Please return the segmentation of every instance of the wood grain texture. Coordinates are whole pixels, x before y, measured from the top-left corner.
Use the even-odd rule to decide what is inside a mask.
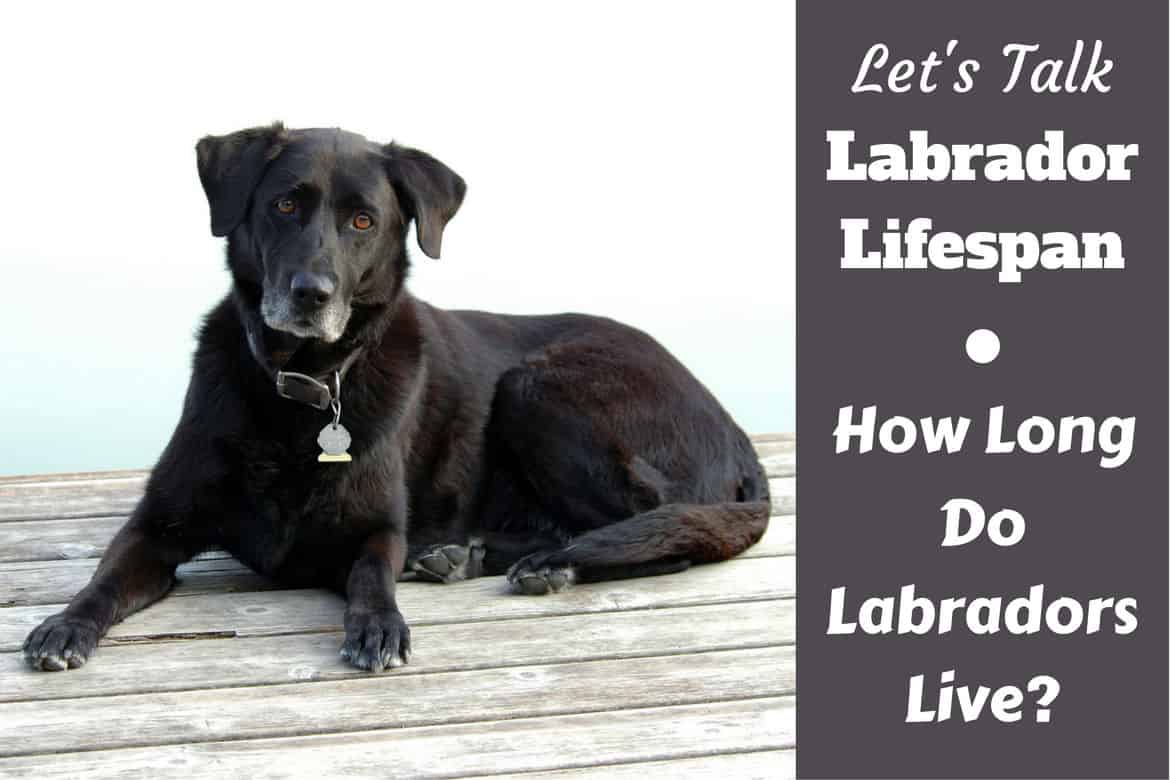
[[[44,474],[28,474],[0,476],[0,487],[15,485],[27,485],[66,482],[81,482],[101,480],[132,478],[144,478],[149,475],[149,470],[141,469],[125,469],[121,470],[110,470],[83,472],[63,472]]]
[[[536,617],[790,598],[795,593],[795,556],[737,559],[660,577],[577,585],[562,593],[536,597],[511,594],[501,576],[447,585],[401,582],[397,592],[399,606],[411,625]],[[334,631],[339,629],[344,600],[330,592],[314,590],[201,594],[165,599],[113,627],[105,642],[186,637],[260,636],[289,633]],[[0,651],[18,650],[28,632],[47,617],[63,608],[62,604],[0,608]]]
[[[0,563],[95,558],[100,556],[116,532],[127,519],[123,516],[69,519],[47,519],[28,521],[17,521],[0,523]],[[7,594],[0,588],[0,600]]]
[[[793,694],[795,685],[794,646],[785,646],[632,659],[608,660],[419,675],[386,674],[349,680],[59,700],[52,705],[53,728],[40,728],[46,715],[43,702],[6,702],[0,725],[0,751],[13,755],[298,735],[308,733],[394,728],[613,710],[618,689],[622,709],[703,703]]]
[[[105,515],[128,515],[142,494],[145,483],[145,475],[131,475],[89,480],[49,479],[39,482],[20,482],[0,484],[0,521],[25,520],[47,518],[69,518]]]
[[[600,764],[607,765],[703,756],[711,753],[756,750],[781,751],[792,746],[795,736],[795,705],[793,697],[785,696],[721,703],[630,709],[608,713],[528,718],[469,724],[258,740],[215,742],[0,760],[0,775],[15,777],[60,778],[154,778],[165,775],[189,778],[273,778],[277,777],[360,778],[408,777],[413,778],[462,777],[505,772],[536,772]],[[773,779],[790,775],[782,758]]]
[[[745,558],[766,557],[785,555],[795,555],[796,547],[796,515],[786,515],[770,517],[768,528],[764,536],[758,543],[739,555],[739,559]]]
[[[772,516],[796,514],[796,477],[785,477],[783,478],[771,478],[769,482],[771,494]]]
[[[413,628],[415,652],[411,666],[376,677],[350,668],[338,659],[343,600],[321,590],[279,590],[218,550],[184,565],[175,595],[117,625],[86,668],[58,675],[32,672],[16,652],[26,633],[86,583],[103,549],[142,493],[146,471],[0,478],[0,652],[0,755],[0,777],[371,777],[654,778],[792,777],[795,770],[795,439],[790,433],[752,437],[770,479],[774,516],[762,541],[735,560],[662,577],[578,586],[562,594],[536,598],[511,595],[501,577],[451,585],[402,583],[398,600]]]
[[[413,655],[410,665],[394,672],[396,676],[533,664],[638,657],[789,644],[795,641],[794,601],[784,600],[474,623],[421,626],[412,629]],[[0,653],[0,702],[92,697],[141,692],[156,692],[283,683],[302,680],[338,680],[369,676],[338,658],[343,633],[330,632],[261,637],[104,646],[87,667],[69,673],[47,674],[31,671],[19,653]]]
[[[76,560],[42,561],[0,564],[0,607],[64,603],[88,583],[98,563],[98,558]],[[169,596],[184,596],[202,593],[216,593],[281,589],[279,584],[259,575],[232,558],[219,557],[194,560],[180,566],[177,572],[179,582]]]

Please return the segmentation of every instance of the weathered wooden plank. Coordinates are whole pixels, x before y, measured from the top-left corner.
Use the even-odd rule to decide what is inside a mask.
[[[140,475],[130,475],[91,480],[50,480],[34,482],[0,484],[0,521],[24,520],[48,518],[68,518],[107,515],[127,515],[134,507],[143,491],[146,478]]]
[[[0,522],[0,563],[83,559],[100,557],[125,518],[117,516],[68,519]],[[791,515],[773,515],[768,534],[749,554],[760,556],[760,549],[781,550],[765,554],[792,554],[792,549],[776,547],[779,543],[774,536],[778,527],[792,528],[795,518]],[[225,552],[204,553],[203,558],[227,557]]]
[[[771,510],[772,516],[784,516],[796,513],[796,477],[785,477],[783,478],[773,478],[769,480],[772,505]]]
[[[570,769],[515,773],[483,775],[463,780],[536,780],[653,780],[657,778],[677,780],[785,780],[795,777],[795,749],[782,749],[712,755],[703,757],[594,766]]]
[[[769,477],[787,477],[796,475],[796,454],[795,439],[790,435],[784,434],[788,438],[764,440],[753,437],[753,441],[757,454]]]
[[[789,442],[795,445],[796,436],[795,432],[767,432],[763,433],[752,434],[750,437],[753,443],[778,442]]]
[[[795,736],[794,697],[786,696],[734,702],[633,709],[596,714],[556,716],[342,734],[215,742],[0,759],[0,774],[12,777],[114,779],[155,778],[164,773],[187,778],[272,777],[420,778],[457,777],[487,773],[552,771],[571,766],[615,765],[615,777],[625,777],[617,767],[633,761],[661,761],[720,752],[759,750],[781,757],[771,778],[791,776],[791,760],[786,758]],[[643,774],[639,777],[713,777],[701,773],[693,775]],[[717,758],[697,758],[694,766],[715,766]],[[384,706],[388,710],[397,709],[397,701],[391,698]],[[733,773],[716,777],[752,777]],[[654,763],[641,766],[653,773]]]
[[[784,600],[540,618],[534,620],[419,626],[411,630],[415,651],[410,664],[394,675],[434,673],[519,665],[635,657],[789,644],[795,640],[794,601]],[[29,669],[19,653],[0,653],[0,702],[51,699],[285,683],[298,680],[338,680],[368,675],[344,663],[338,656],[341,632],[251,638],[213,639],[104,647],[91,665],[69,673],[42,674]]]
[[[61,603],[66,602],[89,581],[98,563],[98,558],[80,560],[44,561],[0,564],[0,607]],[[282,589],[279,584],[257,574],[232,558],[197,559],[180,566],[177,573],[180,581],[170,595],[185,596],[201,593],[215,593]]]
[[[397,602],[412,625],[559,615],[786,598],[795,595],[795,556],[776,557],[737,559],[660,577],[578,585],[562,593],[539,597],[511,595],[502,577],[490,577],[456,584],[400,583]],[[290,590],[286,591],[206,594],[165,599],[112,628],[109,640],[165,639],[180,636],[250,636],[338,630],[344,602],[337,596],[321,590]],[[61,604],[0,608],[0,652],[18,649],[27,633],[43,619],[63,608]]]
[[[116,532],[127,519],[123,516],[65,519],[46,519],[30,521],[16,521],[0,523],[0,562],[6,563],[13,562],[95,558],[100,556]],[[0,589],[0,599],[4,598],[4,591]]]
[[[37,484],[63,482],[79,482],[133,477],[144,478],[149,474],[149,470],[141,469],[126,469],[122,470],[112,470],[81,472],[61,472],[46,474],[32,474],[0,476],[0,486]]]
[[[0,524],[0,578],[3,577],[3,564],[42,561],[81,560],[100,557],[109,541],[125,519],[118,517],[91,518],[56,520],[18,521]],[[795,541],[795,515],[776,515],[771,518],[768,531],[758,544],[745,553],[743,557],[756,557],[793,554]],[[213,550],[198,556],[202,561],[231,557],[223,551]],[[5,601],[6,590],[0,584],[0,602]]]
[[[31,520],[127,515],[141,497],[148,471],[120,471],[118,472],[29,476],[0,479],[0,522]],[[795,475],[795,440],[780,434],[769,436],[755,445],[772,483],[773,496],[788,496],[781,480],[790,479]],[[788,514],[795,510],[791,508],[778,514]]]
[[[25,561],[0,564],[0,607],[58,603],[67,601],[88,582],[97,565],[97,557],[72,560]],[[282,589],[280,585],[257,574],[223,553],[207,555],[179,567],[180,583],[170,595],[181,596],[203,593]],[[741,557],[759,557],[794,553],[795,529],[793,516],[773,518],[763,539]]]
[[[632,659],[608,660],[419,675],[381,675],[349,680],[60,700],[48,708],[38,701],[5,703],[0,721],[0,750],[13,755],[256,738],[353,730],[394,728],[723,701],[791,694],[795,685],[794,647],[785,646]],[[759,747],[784,747],[788,744],[772,744]]]
[[[796,551],[796,515],[787,515],[785,516],[775,516],[770,518],[768,528],[763,538],[755,545],[740,555],[739,558],[771,557],[783,555],[794,555]]]
[[[766,475],[771,478],[796,476],[796,457],[794,452],[782,452],[778,453],[761,456],[761,463],[764,467]]]

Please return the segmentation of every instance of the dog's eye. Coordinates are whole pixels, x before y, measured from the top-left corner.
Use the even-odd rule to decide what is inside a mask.
[[[286,215],[292,214],[296,209],[296,204],[293,199],[285,197],[277,200],[274,205],[279,212]]]
[[[355,228],[362,231],[369,229],[372,225],[372,219],[368,213],[360,212],[354,216],[352,223]]]

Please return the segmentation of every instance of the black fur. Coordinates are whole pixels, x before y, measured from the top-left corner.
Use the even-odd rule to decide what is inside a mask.
[[[611,320],[575,314],[525,317],[435,309],[406,292],[406,230],[413,219],[422,251],[437,258],[444,227],[462,204],[463,179],[425,153],[335,130],[288,130],[277,124],[198,142],[199,175],[209,200],[213,234],[227,236],[233,291],[209,313],[201,333],[181,420],[149,479],[144,498],[109,547],[92,581],[66,608],[33,631],[23,647],[31,664],[44,670],[81,666],[109,626],[167,593],[177,565],[211,546],[221,546],[258,571],[294,586],[329,585],[348,597],[342,655],[356,666],[377,671],[409,660],[409,630],[394,601],[395,582],[405,570],[441,582],[506,572],[516,591],[537,594],[585,581],[670,572],[734,556],[761,538],[770,515],[767,479],[746,436],[702,385],[650,336]],[[330,415],[276,395],[272,372],[279,368],[326,377],[359,350],[342,384],[342,422],[352,434],[352,463],[318,463],[316,437]]]

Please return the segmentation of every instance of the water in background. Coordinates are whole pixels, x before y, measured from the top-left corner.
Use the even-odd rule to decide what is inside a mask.
[[[5,272],[17,265],[25,289],[44,291],[38,295],[10,297],[1,311],[0,370],[4,387],[0,409],[0,475],[151,467],[160,453],[177,421],[188,378],[194,335],[203,314],[228,290],[218,242],[193,237],[196,259],[162,258],[150,265],[97,255],[84,262],[55,260],[29,250],[15,265],[4,259]],[[790,339],[755,330],[728,347],[725,334],[735,328],[735,302],[725,301],[718,324],[677,315],[694,310],[684,299],[660,310],[647,310],[645,302],[632,293],[629,299],[606,300],[606,311],[591,310],[586,299],[564,308],[616,316],[646,329],[675,353],[702,379],[748,432],[787,431],[795,427]],[[454,278],[442,279],[438,265],[418,267],[411,286],[422,297],[452,306],[469,306],[483,291]],[[523,314],[548,310],[534,301],[525,307],[514,300],[507,310]],[[749,319],[760,312],[749,307],[740,312]]]

